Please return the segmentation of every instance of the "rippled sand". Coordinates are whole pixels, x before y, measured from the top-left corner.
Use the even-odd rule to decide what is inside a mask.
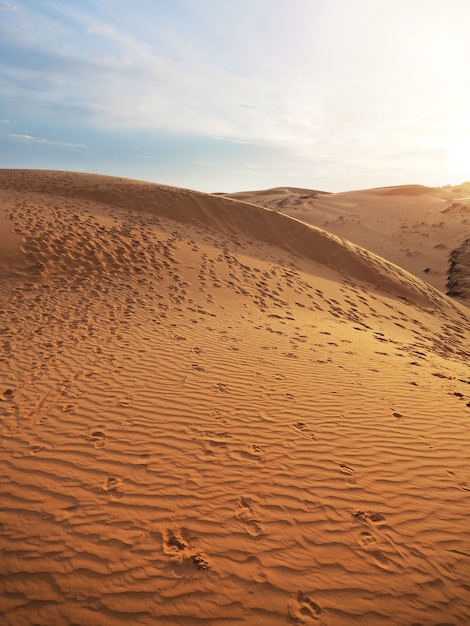
[[[0,612],[3,625],[265,625],[467,625],[470,621],[470,473],[468,444],[470,427],[469,310],[410,273],[339,236],[254,204],[136,181],[74,173],[0,170],[0,550]]]

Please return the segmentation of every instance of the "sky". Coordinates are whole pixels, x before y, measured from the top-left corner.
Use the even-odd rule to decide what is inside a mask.
[[[207,0],[0,0],[0,167],[71,170],[128,177],[209,192],[229,192],[288,186],[337,192],[400,184],[454,185],[470,179],[470,0]]]

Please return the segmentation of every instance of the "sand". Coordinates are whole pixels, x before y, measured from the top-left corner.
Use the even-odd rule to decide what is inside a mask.
[[[4,625],[254,625],[467,625],[470,621],[470,451],[469,308],[444,294],[449,252],[463,243],[465,232],[447,239],[467,217],[455,190],[401,189],[343,194],[360,223],[339,224],[311,225],[304,223],[308,207],[299,208],[298,219],[255,205],[251,193],[240,200],[112,177],[49,171],[0,170],[0,551],[0,614]],[[389,231],[382,256],[356,239],[364,226],[372,242],[380,230]],[[423,223],[425,211],[438,213],[443,224],[423,237],[424,226],[411,233],[410,223]],[[320,202],[338,207],[341,194],[322,194]],[[394,221],[406,227],[389,230],[392,208]],[[422,281],[421,265],[432,267]]]
[[[409,185],[331,194],[287,187],[260,191],[235,193],[228,196],[258,204],[281,212],[345,238],[389,260],[424,280],[428,283],[470,305],[470,182],[455,187],[431,188],[418,185]],[[457,266],[450,267],[449,258],[455,252]]]

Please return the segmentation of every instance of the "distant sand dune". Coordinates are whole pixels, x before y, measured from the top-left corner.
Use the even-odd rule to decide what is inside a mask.
[[[294,217],[345,238],[387,259],[445,293],[449,290],[447,286],[451,251],[461,247],[470,236],[469,187],[469,183],[455,187],[431,188],[419,185],[408,185],[330,194],[314,191],[285,188],[229,194],[229,196],[264,206]],[[453,290],[451,295],[463,302],[470,303],[469,292],[463,288],[457,291]]]
[[[339,235],[253,204],[138,181],[55,171],[1,170],[0,175],[0,622],[6,625],[235,625],[252,626],[380,624],[398,626],[470,623],[470,475],[468,453],[470,406],[470,320],[468,310],[430,285],[370,251]],[[452,203],[452,190],[411,195],[441,210]],[[352,196],[333,194],[331,208],[338,220]],[[394,214],[399,224],[410,209],[402,194]],[[443,239],[437,255],[448,255],[454,243]],[[419,210],[431,220],[435,216],[427,204]],[[311,199],[326,203],[327,193]],[[450,234],[448,225],[435,229]]]

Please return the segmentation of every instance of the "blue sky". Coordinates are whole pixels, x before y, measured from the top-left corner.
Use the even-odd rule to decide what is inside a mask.
[[[0,167],[62,169],[124,176],[206,191],[235,191],[288,185],[333,191],[412,183],[433,185],[456,184],[470,178],[470,1],[464,0],[218,0],[0,0]]]

